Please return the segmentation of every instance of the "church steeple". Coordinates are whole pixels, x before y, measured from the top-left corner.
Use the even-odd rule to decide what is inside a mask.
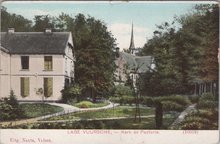
[[[131,36],[130,47],[129,45],[129,50],[131,54],[134,54],[135,47],[134,42],[133,29],[133,22],[132,25]]]

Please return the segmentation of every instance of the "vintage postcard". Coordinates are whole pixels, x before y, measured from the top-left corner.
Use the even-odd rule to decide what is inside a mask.
[[[219,66],[218,59],[219,37],[219,3],[214,1],[174,1],[170,2],[164,1],[3,1],[1,5],[0,69],[0,144],[7,144],[124,144],[210,144],[219,143]]]

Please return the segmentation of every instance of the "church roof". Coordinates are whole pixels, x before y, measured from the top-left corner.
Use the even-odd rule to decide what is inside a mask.
[[[120,54],[122,57],[127,63],[128,69],[132,71],[135,70],[137,70],[138,73],[144,73],[150,70],[148,69],[150,68],[152,63],[152,58],[153,60],[152,56],[136,56],[128,53],[122,52],[120,52]]]
[[[130,47],[129,45],[129,50],[131,50],[135,49],[134,41],[133,30],[133,23],[132,25],[131,36]]]
[[[13,33],[1,32],[1,46],[8,50],[12,54],[65,54],[65,50],[68,40],[70,33],[71,32],[54,32],[50,33],[40,32],[15,32]]]

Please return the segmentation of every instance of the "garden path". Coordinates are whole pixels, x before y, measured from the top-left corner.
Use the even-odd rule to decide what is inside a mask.
[[[183,121],[186,116],[193,110],[195,109],[196,104],[193,104],[191,105],[184,110],[178,117],[171,125],[171,129],[172,128],[176,126]]]
[[[43,119],[48,118],[55,116],[58,116],[70,113],[84,111],[90,111],[106,109],[112,108],[119,105],[119,104],[114,103],[110,102],[109,101],[109,105],[103,107],[93,108],[89,108],[83,109],[72,106],[67,104],[57,103],[46,103],[48,104],[62,107],[64,110],[60,112],[39,117],[28,119],[26,119],[15,121],[0,122],[0,126],[14,126],[24,124],[30,123],[34,123],[38,121]]]

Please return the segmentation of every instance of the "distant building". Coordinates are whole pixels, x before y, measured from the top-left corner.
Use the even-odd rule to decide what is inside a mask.
[[[135,49],[134,40],[133,29],[133,25],[132,23],[131,38],[129,49],[129,53],[119,51],[119,47],[116,51],[116,58],[115,63],[117,67],[116,71],[115,72],[115,83],[116,85],[120,84],[124,84],[128,79],[130,76],[130,78],[133,82],[133,85],[136,86],[136,82],[138,74],[144,73],[154,68],[153,59],[153,57],[151,56],[136,56],[140,49],[136,48]]]
[[[45,32],[15,32],[14,29],[9,29],[8,32],[1,32],[0,62],[0,97],[8,97],[10,90],[13,90],[19,101],[57,101],[61,99],[61,91],[65,85],[68,85],[73,82],[74,78],[74,64],[75,60],[74,55],[74,49],[71,32],[54,32],[50,29],[46,29]]]

